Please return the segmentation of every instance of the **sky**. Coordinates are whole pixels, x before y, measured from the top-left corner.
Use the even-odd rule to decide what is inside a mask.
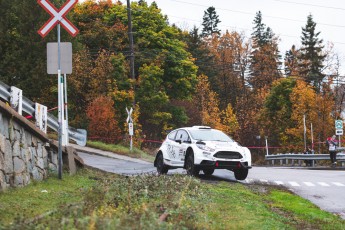
[[[327,46],[327,42],[332,42],[334,46],[334,52],[339,56],[341,64],[340,75],[345,76],[345,5],[343,0],[240,0],[154,0],[162,11],[162,14],[167,15],[170,24],[175,24],[182,29],[190,31],[194,25],[198,28],[202,29],[202,19],[205,11],[209,6],[214,6],[221,22],[218,26],[224,33],[227,30],[232,31],[243,32],[248,38],[252,32],[253,21],[257,12],[261,10],[263,23],[272,29],[275,34],[280,37],[279,48],[282,55],[294,45],[297,47],[301,46],[302,27],[305,27],[308,15],[311,14],[316,25],[316,32],[321,32],[319,38],[324,40],[323,44]],[[146,0],[148,4],[152,4],[153,0]],[[121,1],[126,5],[126,0]]]

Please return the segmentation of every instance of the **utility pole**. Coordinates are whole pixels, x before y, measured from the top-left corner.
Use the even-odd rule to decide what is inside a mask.
[[[135,79],[134,62],[134,52],[133,37],[132,26],[132,22],[130,0],[127,0],[127,7],[128,25],[128,34],[129,38],[130,58],[130,76],[133,81],[133,92],[135,89]],[[133,105],[133,109],[135,104],[135,100],[134,98]]]

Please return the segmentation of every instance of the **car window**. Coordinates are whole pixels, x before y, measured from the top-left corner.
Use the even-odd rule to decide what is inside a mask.
[[[176,140],[181,140],[182,142],[189,141],[190,139],[188,133],[184,130],[180,130],[178,132],[177,131]]]
[[[206,129],[201,129],[199,130],[191,130],[189,131],[193,139],[197,140],[206,141],[219,141],[230,142],[234,142],[231,138],[222,132],[218,130]]]
[[[171,140],[175,140],[175,138],[177,131],[173,131],[168,134],[168,139]]]

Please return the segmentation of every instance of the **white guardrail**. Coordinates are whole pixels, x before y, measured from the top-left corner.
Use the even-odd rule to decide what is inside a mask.
[[[68,137],[73,140],[79,145],[81,146],[85,146],[86,145],[87,137],[87,131],[83,129],[76,129],[70,126],[68,128]],[[23,96],[22,99],[22,110],[29,115],[33,116],[34,118],[35,114],[35,103]],[[11,89],[11,87],[0,81],[0,97],[4,100],[8,102],[10,101],[11,93],[10,95]],[[48,113],[47,116],[47,125],[52,129],[57,132],[58,130],[58,119],[52,115]]]

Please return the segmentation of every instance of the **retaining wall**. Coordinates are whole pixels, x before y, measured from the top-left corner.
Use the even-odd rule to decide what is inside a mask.
[[[0,190],[3,190],[9,187],[19,187],[27,185],[33,180],[44,180],[48,175],[49,170],[53,171],[57,171],[57,151],[50,147],[49,140],[45,133],[36,128],[34,124],[23,117],[6,104],[0,101]]]

